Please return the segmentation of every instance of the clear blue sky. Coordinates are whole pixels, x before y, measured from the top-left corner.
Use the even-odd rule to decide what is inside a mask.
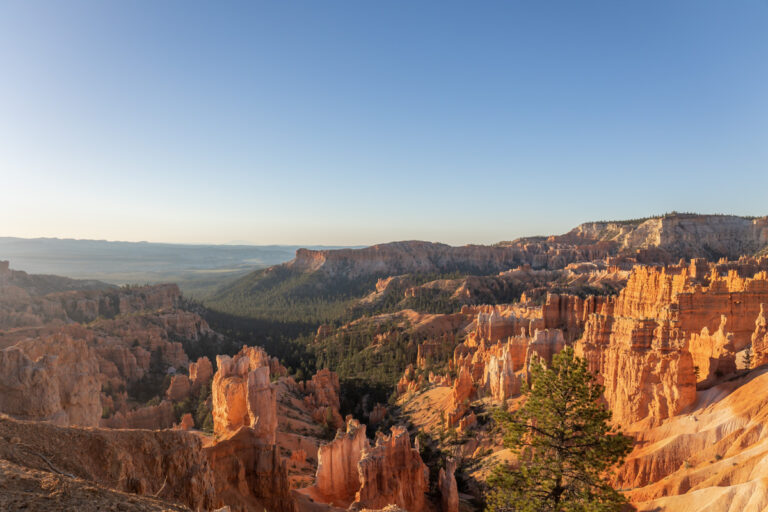
[[[0,235],[220,243],[242,239],[253,243],[364,244],[404,239],[487,243],[523,235],[560,233],[583,221],[644,216],[672,210],[768,215],[768,0],[719,1],[515,1],[493,2],[299,1],[244,1],[0,1]]]

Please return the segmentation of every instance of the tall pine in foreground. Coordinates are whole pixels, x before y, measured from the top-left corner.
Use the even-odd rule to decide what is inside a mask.
[[[625,457],[631,449],[632,439],[612,430],[608,423],[612,413],[599,401],[604,388],[595,382],[584,360],[575,356],[572,348],[568,347],[555,356],[550,367],[531,362],[529,385],[526,389],[524,406],[512,413],[501,411],[495,415],[505,433],[504,444],[518,455],[518,464],[498,466],[489,480],[488,512],[592,512],[617,511],[625,501],[624,497],[610,486],[606,479],[606,471]]]

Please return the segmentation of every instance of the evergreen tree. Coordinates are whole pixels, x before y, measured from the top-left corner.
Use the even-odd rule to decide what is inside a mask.
[[[745,349],[743,356],[743,361],[745,369],[751,369],[753,360],[752,353],[751,345]]]
[[[604,477],[608,469],[622,460],[631,449],[632,439],[618,432],[612,431],[608,424],[612,413],[599,401],[604,388],[595,382],[584,360],[575,356],[573,349],[569,347],[553,357],[551,368],[532,362],[529,384],[524,391],[526,403],[512,414],[501,410],[495,415],[505,432],[504,445],[516,452],[518,459],[514,465],[500,465],[489,480],[491,490],[487,497],[489,512],[599,512],[620,510],[625,498],[610,486]]]

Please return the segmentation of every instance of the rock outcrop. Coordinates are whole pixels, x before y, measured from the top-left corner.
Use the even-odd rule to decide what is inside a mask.
[[[235,357],[217,356],[217,371],[214,376],[212,387],[214,430],[218,435],[236,432],[243,426],[252,427],[256,436],[269,445],[274,444],[277,426],[277,415],[276,392],[270,381],[270,358],[261,347],[244,347]]]
[[[637,267],[632,273],[624,290],[616,297],[603,304],[599,313],[592,313],[587,320],[584,336],[577,342],[577,353],[587,358],[591,369],[599,374],[605,386],[605,396],[615,420],[624,425],[646,419],[652,424],[679,413],[696,401],[696,381],[702,389],[735,372],[735,353],[750,344],[762,303],[768,302],[768,272],[760,269],[752,275],[743,275],[763,267],[767,261],[743,259],[736,263],[706,264],[699,260],[663,267]],[[720,266],[729,267],[725,276],[720,273]]]
[[[357,510],[364,508],[380,508],[393,503],[407,510],[417,511],[426,510],[426,495],[429,485],[429,477],[428,470],[416,449],[411,446],[410,438],[407,431],[401,427],[394,427],[389,436],[378,433],[375,446],[364,451],[358,465],[360,488],[350,509]]]
[[[176,401],[181,401],[188,397],[191,391],[191,383],[189,377],[182,374],[173,376],[166,392],[166,397],[171,400]]]
[[[195,426],[193,417],[191,413],[185,413],[182,417],[178,426],[178,429],[187,431],[192,430]]]
[[[688,347],[692,357],[698,385],[702,388],[712,384],[720,377],[733,374],[736,370],[736,352],[733,340],[733,334],[727,330],[727,315],[722,315],[720,324],[717,330],[711,334],[708,327],[703,327],[700,334],[692,333]]]
[[[206,357],[201,357],[196,362],[189,364],[189,377],[193,390],[196,390],[205,385],[213,378],[214,373],[211,361]]]
[[[215,492],[214,475],[204,453],[199,438],[187,432],[168,430],[162,431],[89,429],[57,426],[42,422],[19,421],[0,416],[0,458],[21,466],[51,473],[51,464],[59,471],[102,486],[139,495],[154,496],[165,501],[184,505],[194,510],[211,510],[222,505]]]
[[[17,418],[51,422],[60,425],[98,426],[102,413],[100,398],[99,365],[94,353],[83,340],[73,338],[65,334],[58,334],[48,338],[27,340],[0,351],[0,411]]]
[[[38,419],[60,424],[96,426],[100,424],[125,425],[131,423],[126,391],[146,377],[157,378],[189,364],[180,339],[190,343],[205,341],[214,344],[219,338],[197,314],[180,309],[181,297],[178,287],[173,285],[116,288],[103,284],[96,290],[93,282],[84,283],[54,276],[33,276],[7,269],[0,278],[0,348],[16,350],[1,357],[6,370],[0,380],[0,386],[7,386],[0,401],[0,410],[19,418]],[[174,400],[183,400],[187,387],[182,376],[176,376],[168,396]],[[164,421],[146,422],[146,417],[137,422],[142,425],[171,426]],[[115,413],[115,419],[101,423],[102,413]],[[156,411],[136,413],[152,416]],[[35,400],[25,400],[24,396],[34,396]]]
[[[383,421],[388,414],[388,410],[385,405],[380,403],[376,403],[371,411],[369,415],[369,424],[373,426],[377,425]]]
[[[754,360],[752,366],[759,366],[768,363],[768,313],[766,304],[760,304],[760,312],[755,322],[755,329],[751,337],[751,341]]]
[[[583,243],[589,241],[605,241],[616,245],[618,250],[624,252],[635,252],[653,249],[662,251],[673,261],[680,258],[738,258],[743,255],[753,254],[768,244],[768,218],[748,218],[725,215],[712,215],[678,214],[674,213],[663,216],[635,221],[617,222],[595,222],[582,224],[567,234],[553,239],[559,242]]]
[[[214,476],[216,495],[233,510],[267,510],[277,512],[297,512],[296,503],[291,494],[287,474],[286,462],[280,458],[279,449],[275,444],[264,444],[262,435],[250,427],[241,426],[237,431],[228,435],[204,450]]]
[[[645,511],[672,512],[683,510],[704,510],[715,512],[729,512],[740,506],[747,510],[764,510],[768,503],[768,489],[763,485],[765,461],[768,454],[768,432],[765,428],[768,417],[768,374],[765,369],[758,369],[743,377],[716,385],[699,393],[699,402],[696,410],[674,417],[652,429],[635,432],[636,446],[625,462],[614,474],[614,486],[630,490],[626,493],[638,510]]]
[[[468,402],[479,396],[489,395],[498,402],[503,402],[519,393],[523,382],[527,377],[528,369],[533,359],[549,363],[554,355],[565,347],[565,340],[562,333],[559,329],[534,330],[531,336],[522,335],[509,337],[502,341],[490,341],[483,337],[485,333],[472,332],[465,342],[457,346],[451,365],[459,374],[453,383],[451,398],[451,405],[447,413],[448,426],[456,426],[468,410]],[[465,421],[464,428],[469,427],[470,423]]]
[[[339,430],[334,440],[320,447],[318,451],[318,463],[315,489],[326,503],[347,507],[353,500],[361,484],[358,466],[362,453],[370,447],[366,434],[366,426],[361,424],[356,420],[349,418],[346,425],[346,431]]]
[[[175,417],[173,405],[170,401],[164,400],[158,404],[139,407],[131,410],[119,411],[109,418],[102,419],[100,425],[107,428],[124,429],[142,429],[153,430],[164,429],[172,427],[175,421]]]
[[[441,500],[441,508],[442,512],[459,512],[459,501],[457,483],[455,478],[456,462],[454,459],[447,459],[445,468],[441,468],[438,477],[438,485],[440,490]]]
[[[342,426],[344,421],[339,412],[340,406],[340,400],[339,396],[340,388],[339,379],[337,374],[327,369],[321,369],[310,380],[301,383],[301,388],[306,395],[304,399],[305,405],[313,410],[312,416],[315,421],[319,423],[325,423],[334,429]]]

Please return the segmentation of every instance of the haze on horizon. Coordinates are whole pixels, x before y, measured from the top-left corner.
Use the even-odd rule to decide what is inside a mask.
[[[486,2],[234,2],[225,4],[194,2],[49,2],[10,0],[0,6],[0,236],[45,237],[187,243],[227,243],[237,239],[254,244],[365,245],[395,240],[420,239],[456,244],[489,243],[525,236],[562,233],[585,221],[645,217],[673,210],[765,216],[768,179],[768,2],[754,0],[739,2]]]

